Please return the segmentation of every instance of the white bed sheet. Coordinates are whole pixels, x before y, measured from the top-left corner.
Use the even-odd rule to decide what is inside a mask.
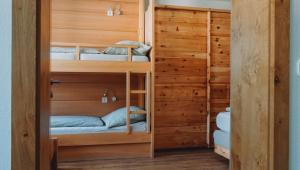
[[[50,134],[53,135],[72,134],[80,134],[99,133],[107,133],[122,132],[126,132],[127,130],[127,126],[123,126],[111,128],[108,128],[104,126],[99,126],[97,127],[64,127],[50,128]],[[137,123],[131,124],[132,130],[134,132],[142,132],[146,131],[147,127],[147,123],[145,122],[139,122]]]

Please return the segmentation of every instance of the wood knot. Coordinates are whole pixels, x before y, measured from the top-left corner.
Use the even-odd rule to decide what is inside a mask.
[[[280,83],[280,79],[278,75],[275,76],[275,81],[274,79],[275,84],[279,84]]]

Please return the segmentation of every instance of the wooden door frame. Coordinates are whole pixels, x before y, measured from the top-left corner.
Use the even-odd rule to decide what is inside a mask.
[[[243,71],[243,67],[250,69],[246,79],[240,74],[232,74],[232,107],[233,121],[232,144],[233,144],[231,169],[235,170],[252,168],[268,170],[278,169],[288,169],[289,123],[287,114],[289,109],[289,85],[289,11],[289,0],[237,0],[233,2],[232,19],[232,48],[233,54],[238,56],[232,64],[233,70],[238,72]],[[49,169],[47,160],[48,134],[44,127],[49,128],[48,122],[49,116],[47,102],[48,91],[49,53],[48,34],[39,35],[46,32],[49,27],[48,22],[44,22],[50,13],[50,5],[49,0],[13,0],[13,61],[12,70],[13,76],[12,99],[12,169],[17,170],[26,168],[28,170]],[[243,139],[241,127],[251,125],[244,120],[258,118],[258,122],[253,122],[259,126],[267,123],[266,128],[251,133],[258,136],[253,141],[260,138],[266,140],[266,154],[259,151],[260,147],[255,148],[252,144],[243,144],[249,141]],[[242,97],[239,93],[249,94],[256,89],[261,89],[268,94],[267,104],[262,107],[259,102],[257,107],[247,110],[252,105],[241,105]],[[267,76],[268,82],[258,87],[258,83],[252,80]],[[258,34],[262,31],[267,35],[260,38],[251,32],[253,31]],[[260,66],[267,70],[267,74],[259,71]],[[264,41],[263,46],[256,46],[261,43],[252,39]],[[263,48],[264,53],[259,53],[256,48]],[[257,60],[248,60],[251,55],[255,56]],[[246,82],[248,90],[240,86]],[[249,48],[243,47],[238,44],[246,44]],[[241,24],[250,25],[251,30]],[[252,64],[258,61],[256,67]],[[265,107],[263,112],[259,109]],[[263,20],[257,20],[260,16]],[[254,98],[253,101],[261,101]]]
[[[50,166],[49,141],[49,84],[49,71],[50,61],[49,57],[50,39],[50,0],[13,0],[12,13],[13,18],[12,27],[12,100],[12,169],[15,170],[49,170]]]
[[[289,42],[289,38],[290,0],[234,0],[232,6],[232,12],[231,71],[231,105],[232,109],[231,142],[231,169],[236,170],[288,170],[289,164]]]

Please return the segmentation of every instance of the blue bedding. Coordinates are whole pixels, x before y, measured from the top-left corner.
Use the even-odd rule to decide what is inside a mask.
[[[72,134],[77,134],[96,133],[104,133],[121,132],[126,132],[127,130],[127,126],[121,126],[112,128],[108,128],[104,126],[99,126],[97,127],[54,127],[50,129],[50,134],[53,135]],[[141,132],[146,131],[147,125],[147,123],[145,122],[140,122],[132,124],[131,123],[132,131],[137,132]]]
[[[104,122],[102,121],[100,117],[92,116],[51,116],[50,119],[50,123],[51,127],[99,127],[104,126]]]
[[[228,132],[229,134],[230,130],[230,120],[231,122],[230,112],[222,112],[218,114],[216,120],[217,127],[221,130],[225,132]]]
[[[213,135],[214,136],[214,140],[215,144],[225,148],[228,149],[230,149],[230,133],[219,130],[216,130]]]

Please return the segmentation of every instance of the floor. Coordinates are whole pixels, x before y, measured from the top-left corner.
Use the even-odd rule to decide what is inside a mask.
[[[229,170],[229,161],[221,157],[216,154],[211,150],[203,150],[195,149],[193,150],[185,150],[162,152],[157,153],[156,159],[143,158],[127,159],[113,159],[89,161],[75,162],[61,163],[59,166],[59,170]]]

